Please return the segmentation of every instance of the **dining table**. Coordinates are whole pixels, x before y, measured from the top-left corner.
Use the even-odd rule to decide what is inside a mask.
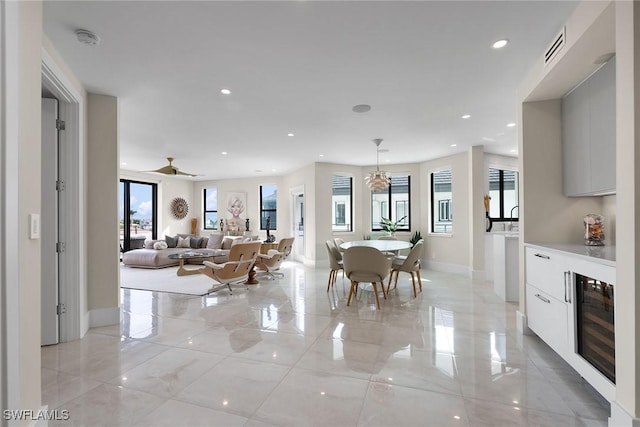
[[[381,240],[359,240],[347,242],[340,244],[340,248],[345,250],[352,247],[372,247],[382,252],[389,252],[398,251],[404,249],[409,249],[413,246],[410,242],[399,240],[387,240],[383,239]]]

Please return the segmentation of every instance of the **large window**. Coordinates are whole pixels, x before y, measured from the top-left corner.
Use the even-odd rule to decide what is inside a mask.
[[[272,230],[276,229],[277,219],[277,187],[274,183],[269,185],[264,185],[260,186],[260,215],[261,221],[260,230],[267,230],[267,218],[271,219],[269,229]]]
[[[452,174],[450,169],[431,173],[431,233],[452,233],[453,212],[452,205]]]
[[[410,231],[410,176],[406,175],[391,176],[391,183],[388,188],[380,192],[372,191],[372,203],[371,207],[372,211],[372,221],[371,225],[372,231],[381,231],[382,229],[380,222],[382,218],[386,218],[392,221],[399,221],[398,231]]]
[[[218,200],[217,187],[204,188],[204,228],[208,230],[214,229],[218,229],[218,206],[217,208]]]
[[[489,214],[493,221],[517,221],[519,216],[518,203],[519,198],[518,189],[519,184],[518,181],[519,177],[516,171],[493,168],[489,168],[489,180],[490,210]]]
[[[119,221],[120,246],[124,252],[129,250],[143,247],[145,239],[153,239],[157,238],[157,184],[121,179],[119,189],[120,200]]]
[[[333,220],[332,229],[334,231],[352,231],[352,184],[353,178],[348,176],[333,175],[332,180],[332,216]]]

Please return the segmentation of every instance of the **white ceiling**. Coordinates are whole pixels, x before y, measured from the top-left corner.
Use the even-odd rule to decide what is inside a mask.
[[[372,138],[383,138],[380,165],[425,161],[465,150],[474,145],[484,145],[487,152],[516,156],[517,129],[505,127],[516,120],[516,89],[578,3],[555,1],[423,1],[293,1],[289,2],[153,1],[45,1],[44,6],[44,32],[89,92],[117,96],[120,101],[120,150],[123,169],[150,170],[166,165],[165,157],[175,157],[174,165],[184,171],[199,174],[198,180],[280,175],[317,161],[361,165],[375,165],[376,153]],[[102,38],[98,47],[79,44],[73,31],[80,28],[91,30]],[[501,50],[491,49],[492,42],[505,37],[511,42]],[[352,106],[367,103],[373,108],[367,113],[353,113]],[[221,88],[231,88],[232,95],[221,95]]]

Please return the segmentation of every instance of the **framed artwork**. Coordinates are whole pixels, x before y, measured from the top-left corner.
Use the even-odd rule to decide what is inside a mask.
[[[236,192],[231,192],[227,194],[226,210],[227,212],[226,219],[226,229],[230,231],[239,231],[244,230],[245,226],[246,212],[246,193]]]

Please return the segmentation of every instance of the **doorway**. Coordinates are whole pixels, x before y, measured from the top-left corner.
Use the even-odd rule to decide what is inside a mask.
[[[130,180],[125,179],[121,179],[119,191],[120,197],[120,222],[119,226],[120,244],[121,252],[126,252],[130,250],[142,248],[146,239],[157,239],[157,184]]]
[[[298,187],[290,191],[292,211],[293,210],[291,217],[292,219],[292,235],[296,237],[292,249],[293,259],[300,262],[304,262],[305,256],[305,214],[304,191],[304,187]]]

